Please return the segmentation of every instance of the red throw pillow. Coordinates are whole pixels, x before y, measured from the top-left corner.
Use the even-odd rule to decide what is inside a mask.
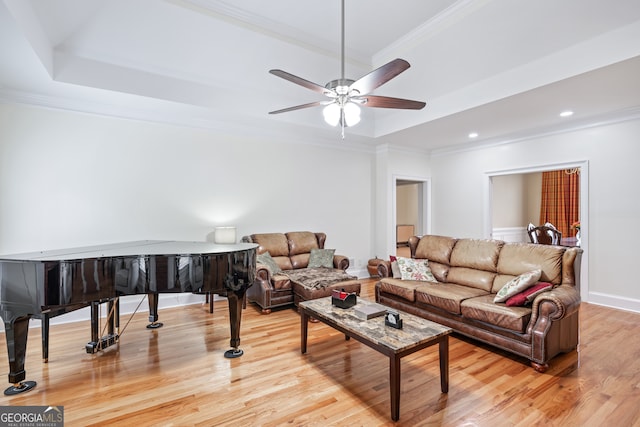
[[[390,255],[390,262],[392,262],[397,261],[397,257],[392,255]]]
[[[550,283],[546,282],[537,282],[537,283],[521,292],[509,298],[506,302],[506,306],[523,306],[530,302],[539,294],[552,288],[554,286]]]

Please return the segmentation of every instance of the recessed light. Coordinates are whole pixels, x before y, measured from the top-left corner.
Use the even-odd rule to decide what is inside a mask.
[[[478,137],[478,133],[474,132],[470,132],[472,133],[469,133],[468,137],[470,138],[474,138]]]
[[[560,113],[560,117],[568,117],[572,115],[573,115],[573,111],[567,110],[565,111],[564,111]]]

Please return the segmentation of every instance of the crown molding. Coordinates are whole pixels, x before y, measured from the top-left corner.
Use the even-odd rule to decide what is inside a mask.
[[[565,124],[535,128],[512,134],[470,143],[462,144],[449,148],[435,149],[430,152],[432,157],[437,157],[447,155],[480,150],[529,141],[535,139],[593,128],[605,126],[629,121],[640,120],[640,106],[599,115],[593,116]]]
[[[288,25],[267,18],[258,14],[253,13],[220,0],[164,0],[170,3],[200,13],[249,29],[303,48],[337,60],[340,60],[340,52],[336,51],[336,42],[315,36]],[[362,68],[370,68],[372,63],[370,58],[351,49],[346,46],[347,53],[345,61]]]
[[[190,107],[165,109],[141,108],[89,101],[49,95],[18,91],[0,87],[0,104],[16,104],[63,111],[129,120],[216,131],[234,138],[249,138],[259,140],[267,140],[298,145],[306,145],[355,152],[373,153],[375,149],[374,138],[352,134],[345,139],[340,138],[333,127],[311,129],[307,126],[276,122],[265,119],[250,118],[243,120],[227,116],[209,117],[199,117],[193,113],[194,109]]]
[[[420,43],[441,31],[443,27],[448,26],[450,21],[454,19],[459,19],[464,16],[481,7],[486,3],[494,0],[459,0],[418,27],[409,32],[374,55],[372,59],[373,64],[384,63],[390,58],[399,56],[399,53],[409,51]]]

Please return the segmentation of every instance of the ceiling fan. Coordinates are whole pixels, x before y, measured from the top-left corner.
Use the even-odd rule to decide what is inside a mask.
[[[410,64],[406,61],[398,58],[378,68],[355,81],[344,77],[345,62],[344,9],[345,0],[341,0],[341,77],[329,82],[324,86],[312,82],[279,69],[273,69],[268,72],[272,74],[326,96],[328,100],[312,102],[269,112],[269,114],[277,114],[317,106],[324,106],[323,113],[326,122],[333,126],[340,124],[342,131],[342,138],[344,138],[344,127],[353,126],[360,121],[360,106],[369,107],[419,110],[426,106],[425,102],[382,96],[370,95],[371,92],[409,68]]]

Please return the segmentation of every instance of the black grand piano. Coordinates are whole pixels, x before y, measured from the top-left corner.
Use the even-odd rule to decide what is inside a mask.
[[[5,326],[9,366],[9,382],[13,385],[5,390],[6,396],[31,390],[37,383],[33,381],[25,381],[26,373],[24,369],[29,321],[31,317],[42,319],[43,357],[47,359],[49,318],[89,306],[91,306],[92,340],[87,346],[87,352],[94,352],[118,341],[118,296],[147,294],[149,298],[150,321],[157,321],[158,293],[194,293],[223,295],[228,297],[232,348],[225,353],[225,357],[236,357],[242,354],[239,333],[244,292],[253,283],[256,272],[256,244],[219,245],[203,242],[161,241],[150,240],[13,255],[0,255],[0,314]],[[111,322],[107,337],[98,337],[97,325],[98,306],[103,303],[109,304]]]

